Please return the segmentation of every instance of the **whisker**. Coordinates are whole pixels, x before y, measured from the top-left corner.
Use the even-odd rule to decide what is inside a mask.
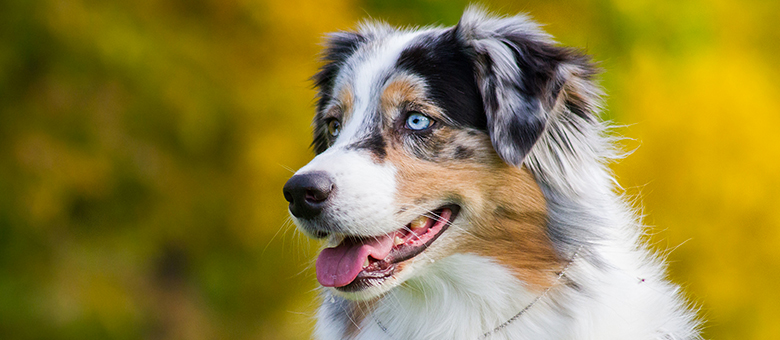
[[[274,240],[279,233],[284,229],[289,229],[290,225],[291,225],[292,219],[289,215],[282,224],[283,225],[279,227],[276,232],[268,242],[261,253],[260,257],[263,257],[264,254],[267,249]]]
[[[287,170],[292,173],[294,174],[296,171],[292,169],[291,168],[279,163],[276,164],[278,165],[286,170]]]
[[[361,329],[359,324],[353,319],[353,315],[346,308],[344,304],[339,304],[339,305],[342,310],[344,315],[346,315],[350,322],[351,323],[358,329],[360,330]]]

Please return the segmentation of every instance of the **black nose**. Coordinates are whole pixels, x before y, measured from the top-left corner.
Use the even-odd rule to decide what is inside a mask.
[[[289,208],[292,214],[299,218],[310,219],[315,217],[320,214],[326,204],[329,197],[334,188],[334,184],[326,172],[311,172],[296,175],[289,179],[283,188],[283,193],[286,200],[290,203]]]

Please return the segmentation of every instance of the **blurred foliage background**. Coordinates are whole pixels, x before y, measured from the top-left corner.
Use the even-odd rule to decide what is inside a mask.
[[[307,78],[318,68],[318,45],[324,32],[351,29],[359,19],[370,16],[401,25],[455,24],[467,1],[170,0],[166,1],[6,0],[0,3],[0,338],[12,339],[308,339],[311,333],[316,286],[311,263],[318,245],[300,236],[290,224],[280,188],[292,172],[311,159],[309,121],[313,111],[313,91]],[[626,149],[638,149],[614,168],[627,192],[644,204],[653,244],[659,250],[670,249],[670,272],[701,310],[707,338],[742,339],[780,338],[780,289],[780,132],[780,1],[671,0],[485,1],[484,5],[504,15],[527,11],[564,44],[582,47],[606,69],[601,82],[609,94],[605,116],[622,126]]]

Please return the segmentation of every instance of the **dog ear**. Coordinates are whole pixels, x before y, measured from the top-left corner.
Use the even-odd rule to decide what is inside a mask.
[[[549,119],[549,114],[566,80],[560,68],[565,64],[585,57],[578,51],[553,45],[548,35],[542,32],[536,24],[523,16],[506,17],[502,18],[489,17],[479,10],[472,8],[466,11],[455,29],[456,34],[474,59],[477,84],[483,98],[484,108],[487,118],[487,126],[493,146],[500,157],[509,164],[519,166],[544,131]]]
[[[317,113],[314,119],[314,139],[311,145],[317,154],[324,152],[328,148],[326,135],[325,126],[321,121],[324,114],[323,110],[332,98],[332,93],[335,82],[339,72],[347,60],[358,48],[368,40],[366,36],[362,34],[354,32],[338,32],[330,34],[326,37],[322,54],[321,61],[325,63],[312,78],[315,88],[318,90],[316,108]]]

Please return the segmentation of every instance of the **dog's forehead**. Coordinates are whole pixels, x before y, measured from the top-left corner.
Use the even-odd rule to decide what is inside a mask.
[[[383,37],[377,38],[367,43],[356,51],[346,62],[338,76],[333,91],[337,93],[343,92],[343,89],[348,88],[353,101],[352,105],[354,117],[343,132],[346,136],[350,134],[349,128],[366,123],[365,119],[361,119],[376,113],[376,108],[383,89],[392,76],[400,70],[396,66],[398,60],[404,51],[420,36],[423,32],[398,32]]]
[[[359,48],[346,60],[337,77],[332,90],[334,98],[338,98],[340,93],[347,93],[352,101],[350,116],[341,135],[356,137],[365,134],[359,133],[369,127],[376,126],[382,94],[394,80],[403,79],[419,90],[423,91],[431,102],[440,107],[449,120],[461,126],[466,126],[484,130],[486,126],[486,118],[482,105],[482,100],[474,76],[473,61],[460,44],[452,31],[438,28],[432,28],[427,30],[417,31],[395,31],[384,36],[374,38]]]
[[[403,53],[418,39],[422,32],[412,32],[390,35],[386,37],[372,42],[360,49],[349,59],[347,63],[349,70],[348,77],[352,79],[345,79],[354,83],[356,99],[366,101],[372,98],[376,98],[379,90],[387,81],[393,73],[398,71],[396,64]]]

